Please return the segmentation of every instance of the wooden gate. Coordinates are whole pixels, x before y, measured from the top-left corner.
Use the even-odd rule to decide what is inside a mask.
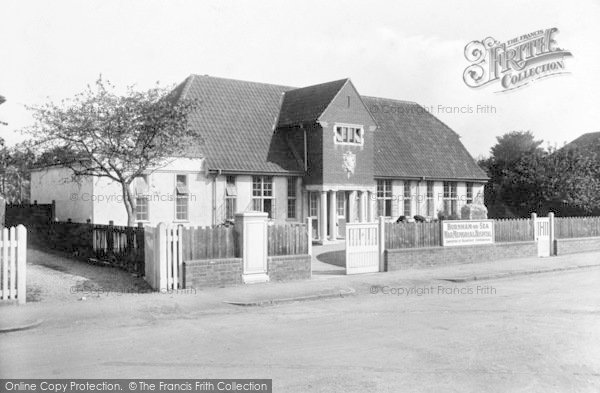
[[[541,218],[536,218],[534,227],[535,233],[535,240],[537,243],[538,257],[547,257],[551,255],[551,237],[550,235],[551,231],[550,218],[546,217]]]
[[[346,258],[346,274],[352,274],[376,272],[380,271],[379,261],[380,255],[380,251],[379,246],[381,241],[379,232],[380,226],[376,223],[346,223],[346,248],[345,252]]]
[[[6,228],[0,228],[0,277],[1,286],[0,297],[1,301],[12,301],[16,300],[21,304],[26,303],[26,258],[27,236],[26,228],[21,224],[16,227]]]

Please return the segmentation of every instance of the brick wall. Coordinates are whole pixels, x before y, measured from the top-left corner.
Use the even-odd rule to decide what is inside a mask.
[[[197,260],[185,261],[183,265],[184,275],[184,282],[185,288],[192,288],[199,289],[207,287],[218,287],[233,286],[242,284],[242,258],[229,258],[227,259],[219,259]]]
[[[483,262],[504,259],[527,257],[537,255],[537,246],[535,242],[525,242],[497,243],[489,245],[446,247],[440,247],[385,250],[385,267],[386,271],[390,271],[432,266],[471,263]]]
[[[590,237],[588,238],[580,238],[558,239],[556,241],[556,255],[562,255],[583,252],[600,251],[600,237]]]
[[[276,256],[268,257],[268,274],[271,281],[287,281],[309,279],[311,278],[311,255],[286,255],[284,256]]]

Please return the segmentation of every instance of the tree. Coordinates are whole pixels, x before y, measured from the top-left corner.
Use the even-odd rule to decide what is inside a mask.
[[[51,150],[53,159],[71,170],[75,179],[91,176],[108,178],[120,184],[124,204],[128,218],[128,225],[132,226],[135,222],[135,199],[130,186],[135,179],[154,170],[164,164],[167,159],[182,153],[193,141],[197,133],[188,126],[188,115],[197,108],[197,101],[176,99],[169,91],[158,86],[139,93],[129,86],[124,94],[118,94],[114,85],[100,77],[93,86],[88,86],[86,90],[72,98],[58,103],[50,102],[40,107],[30,108],[36,124],[26,131],[34,138],[36,145],[46,151]]]

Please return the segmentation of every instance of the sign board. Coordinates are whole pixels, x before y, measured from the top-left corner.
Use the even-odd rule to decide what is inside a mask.
[[[477,245],[494,243],[494,224],[493,220],[444,220],[442,223],[442,246],[449,246]]]

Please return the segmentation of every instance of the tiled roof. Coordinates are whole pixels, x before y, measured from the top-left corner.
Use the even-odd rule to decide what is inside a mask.
[[[285,92],[278,121],[278,127],[290,126],[308,122],[315,122],[325,110],[336,95],[349,79],[343,79],[335,81],[291,90]]]
[[[460,141],[459,136],[446,125],[416,103],[389,99],[362,96],[365,106],[370,110],[378,126],[375,136],[374,145],[374,171],[376,177],[422,177],[438,179],[474,179],[484,180],[488,178],[486,174],[477,164]]]
[[[588,150],[590,149],[597,148],[600,144],[600,132],[592,132],[583,134],[568,144],[563,147],[569,149],[580,148],[584,150]]]
[[[283,93],[292,88],[288,87],[204,76],[192,75],[183,89],[182,97],[200,100],[199,108],[190,117],[191,126],[198,130],[201,136],[197,148],[204,153],[209,169],[220,169],[226,171],[276,173],[301,172],[302,168],[298,164],[282,138],[273,133],[278,116]]]
[[[280,133],[274,132],[276,123],[281,126],[316,120],[347,81],[346,79],[298,89],[291,87],[203,76],[193,75],[176,88],[179,97],[200,99],[200,108],[190,116],[191,126],[200,131],[201,137],[196,146],[190,146],[196,156],[200,151],[206,157],[209,169],[236,172],[273,173],[302,173],[303,168],[290,151]],[[371,97],[361,97],[378,125],[375,135],[375,177],[424,177],[440,179],[487,179],[486,174],[479,167],[461,143],[457,134],[443,123],[415,103]],[[390,111],[376,110],[385,106],[398,109]]]

